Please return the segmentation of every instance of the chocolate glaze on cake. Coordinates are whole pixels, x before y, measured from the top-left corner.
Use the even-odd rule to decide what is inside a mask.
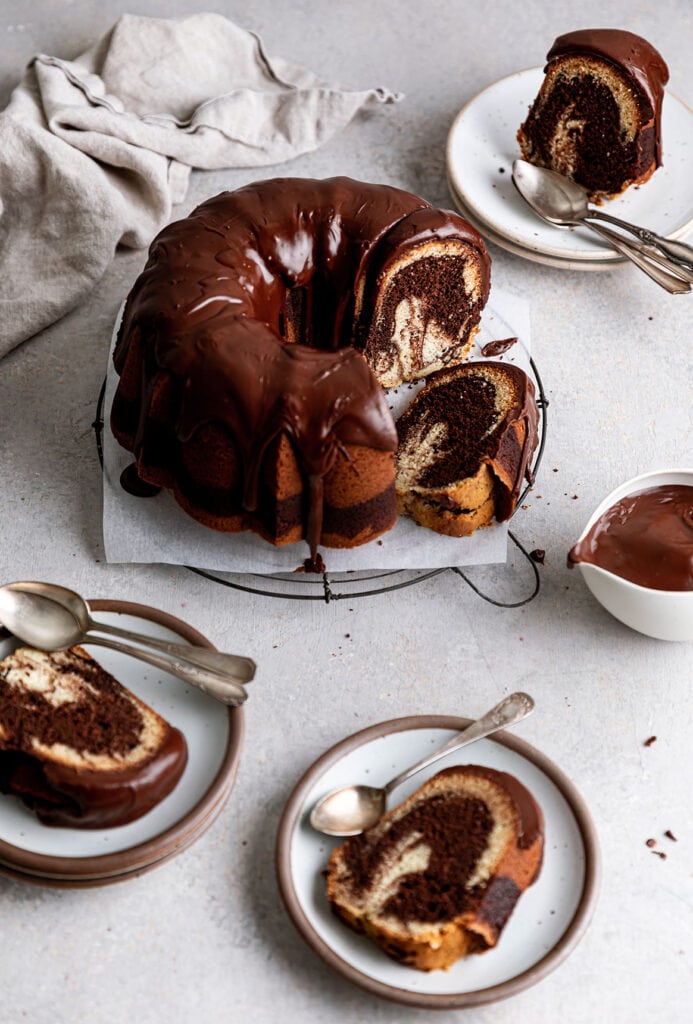
[[[663,485],[640,491],[621,499],[598,518],[589,531],[571,550],[568,557],[568,566],[583,562],[593,564],[641,586],[656,590],[693,591],[693,485]]]
[[[121,379],[110,419],[116,438],[137,455],[138,473],[151,483],[172,488],[180,505],[207,525],[224,530],[254,529],[275,543],[286,543],[305,535],[315,561],[318,542],[350,547],[392,527],[396,515],[393,458],[397,435],[383,394],[367,363],[390,369],[394,357],[387,334],[387,317],[372,325],[373,306],[394,272],[414,274],[427,316],[440,318],[446,292],[455,292],[459,305],[464,295],[464,257],[473,257],[477,276],[475,297],[447,314],[455,340],[441,359],[459,360],[488,294],[490,260],[480,236],[456,214],[432,209],[424,200],[398,189],[337,178],[327,180],[273,179],[215,197],[161,232],[151,247],[148,263],[128,297],[114,358]],[[438,281],[425,247],[434,242],[440,250]],[[300,480],[281,489],[273,481],[293,474]],[[407,285],[394,278],[393,303]],[[398,266],[412,252],[417,257],[411,268]],[[356,490],[356,477],[371,484]],[[342,479],[329,478],[339,467]]]
[[[103,828],[125,824],[141,816],[171,791],[179,779],[188,757],[184,736],[131,694],[80,648],[49,654],[22,648],[0,663],[0,791],[21,797],[43,824],[84,828]]]

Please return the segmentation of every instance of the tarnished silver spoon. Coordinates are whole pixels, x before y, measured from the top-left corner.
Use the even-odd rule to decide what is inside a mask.
[[[89,634],[83,630],[71,611],[63,605],[41,594],[14,588],[13,583],[0,588],[0,622],[21,641],[40,650],[61,650],[80,644],[93,644],[115,650],[150,664],[175,676],[222,702],[236,707],[246,700],[247,694],[243,685],[235,676],[195,664],[178,655],[168,658],[148,650]],[[186,645],[172,645],[187,653],[188,649]]]
[[[693,249],[688,245],[670,240],[590,207],[586,192],[570,179],[549,169],[536,166],[518,158],[513,164],[513,182],[524,199],[541,218],[558,227],[566,228],[583,224],[605,239],[610,245],[633,262],[650,277],[672,294],[688,293],[693,279]],[[636,235],[640,241],[631,241],[596,223],[597,220],[606,220]]]
[[[381,787],[354,785],[335,790],[320,799],[313,808],[310,815],[310,823],[314,829],[327,835],[343,837],[357,835],[374,825],[385,813],[388,796],[396,787],[449,753],[517,722],[528,716],[534,709],[534,700],[524,692],[516,692],[507,697],[481,718],[456,735],[439,749],[423,758]]]
[[[49,599],[69,610],[83,632],[105,633],[149,647],[171,656],[231,677],[240,683],[250,682],[255,675],[256,665],[252,659],[192,645],[174,643],[94,620],[87,602],[77,592],[56,584],[32,581],[22,581],[6,585],[10,590],[36,594]]]

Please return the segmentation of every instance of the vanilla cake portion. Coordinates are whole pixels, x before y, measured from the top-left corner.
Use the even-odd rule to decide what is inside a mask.
[[[398,807],[386,814],[375,826],[332,851],[327,872],[327,894],[333,912],[353,929],[364,933],[397,962],[425,971],[449,967],[464,955],[483,952],[494,947],[521,894],[539,875],[543,851],[543,816],[529,791],[514,776],[481,766],[467,765],[447,768],[430,779]]]
[[[22,647],[0,662],[0,790],[19,796],[44,824],[88,828],[102,828],[125,824],[143,815],[168,794],[178,782],[187,761],[187,748],[183,735],[109,674],[79,646],[69,650],[49,653]]]
[[[501,362],[471,362],[433,375],[397,422],[399,441],[396,468],[396,490],[399,513],[408,515],[421,525],[447,535],[466,536],[495,519],[500,522],[508,519],[514,510],[523,480],[531,476],[529,465],[537,443],[538,413],[533,384],[519,367]]]

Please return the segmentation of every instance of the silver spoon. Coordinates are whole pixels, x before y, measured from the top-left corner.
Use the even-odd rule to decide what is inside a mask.
[[[386,810],[388,796],[396,787],[449,753],[523,719],[534,710],[534,700],[527,693],[517,692],[507,697],[481,718],[456,735],[439,749],[423,758],[381,787],[374,787],[362,784],[344,787],[327,794],[315,804],[310,815],[310,823],[314,829],[327,835],[343,837],[357,835],[377,823]]]
[[[644,229],[639,229],[607,214],[598,213],[589,207],[586,192],[569,179],[555,172],[518,159],[513,162],[513,181],[518,191],[537,214],[543,219],[557,227],[569,227],[583,224],[601,236],[654,280],[672,294],[690,292],[690,283],[693,279],[693,261],[688,266],[688,261],[693,259],[693,249],[682,243],[674,243]],[[638,242],[631,242],[595,223],[596,219],[606,219],[636,233],[640,231],[647,234],[650,248]],[[649,251],[654,245],[663,252],[665,242],[668,250],[675,248],[680,252],[686,251],[690,254],[688,260],[673,256],[666,252],[667,259]],[[650,264],[649,259],[667,266],[671,273]]]
[[[21,641],[40,650],[62,650],[81,643],[98,645],[129,655],[174,675],[225,704],[237,706],[246,700],[247,694],[243,685],[234,678],[217,671],[195,665],[177,658],[171,660],[158,654],[105,638],[89,636],[83,631],[70,611],[60,604],[41,595],[12,589],[12,584],[0,588],[0,621]]]
[[[30,581],[23,581],[6,585],[9,590],[35,594],[50,599],[71,612],[78,625],[84,633],[92,632],[105,633],[148,646],[163,653],[232,677],[240,683],[247,683],[253,679],[256,669],[255,662],[248,658],[190,645],[173,643],[97,621],[92,618],[88,603],[75,591],[55,584]]]

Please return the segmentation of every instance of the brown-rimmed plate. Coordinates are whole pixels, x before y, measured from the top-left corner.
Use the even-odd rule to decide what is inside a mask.
[[[100,648],[90,649],[102,666],[185,734],[189,759],[182,777],[173,792],[146,815],[120,828],[88,830],[46,827],[16,798],[0,796],[0,873],[39,884],[74,887],[108,884],[137,876],[171,859],[202,835],[218,816],[233,786],[240,758],[244,731],[243,708],[228,708],[171,676],[123,654]],[[169,640],[191,642],[211,649],[213,645],[195,629],[166,612],[131,602],[98,600],[89,602],[95,619]],[[0,640],[0,657],[4,657],[18,644],[12,639]]]
[[[370,993],[412,1006],[445,1009],[479,1006],[509,997],[538,982],[564,960],[580,940],[591,919],[599,890],[600,862],[596,832],[586,806],[573,784],[555,764],[528,743],[502,732],[455,753],[415,777],[397,791],[397,800],[403,799],[436,771],[451,764],[475,763],[510,772],[526,785],[542,808],[545,820],[544,862],[538,879],[521,897],[496,947],[485,954],[464,958],[447,971],[421,972],[394,962],[366,938],[351,931],[329,912],[323,873],[331,851],[338,842],[313,831],[307,818],[315,801],[334,788],[357,781],[379,786],[467,725],[470,719],[442,716],[416,716],[388,721],[357,732],[326,752],[308,770],[294,790],[282,815],[277,838],[276,865],[280,891],[286,907],[301,936],[332,968]]]

